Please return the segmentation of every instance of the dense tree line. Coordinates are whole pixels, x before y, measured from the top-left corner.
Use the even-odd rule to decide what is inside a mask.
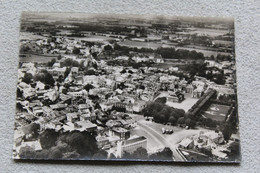
[[[35,81],[40,81],[45,84],[47,85],[54,86],[55,80],[54,80],[52,75],[46,70],[42,70],[42,71],[36,74],[34,78],[35,78]]]
[[[148,153],[146,149],[140,147],[135,151],[132,153],[124,152],[122,159],[132,159],[149,160],[153,160],[162,161],[160,160],[172,161],[173,159],[173,154],[170,148],[167,147],[160,151],[154,153],[150,155]]]
[[[45,130],[39,137],[41,145],[43,149],[40,151],[35,151],[33,148],[29,147],[25,147],[21,148],[19,155],[22,159],[47,159],[45,158],[52,159],[71,159],[84,158],[86,157],[91,158],[95,155],[94,154],[98,153],[98,150],[95,137],[88,132],[80,132],[76,131],[63,133],[56,132],[53,130],[48,129],[50,130]]]
[[[154,121],[161,123],[170,123],[174,124],[178,123],[178,120],[185,115],[185,111],[181,109],[176,109],[166,105],[162,103],[156,102],[152,102],[148,104],[148,105],[143,111],[145,117],[153,117],[154,119]]]

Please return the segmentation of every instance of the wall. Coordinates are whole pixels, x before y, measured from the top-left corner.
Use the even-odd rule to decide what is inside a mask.
[[[93,0],[83,1],[79,0],[69,1],[65,3],[61,0],[40,0],[14,1],[2,0],[0,3],[0,54],[1,61],[0,66],[0,86],[1,84],[0,111],[1,118],[0,125],[0,155],[1,161],[0,172],[56,172],[54,173],[65,172],[133,172],[179,172],[183,173],[196,172],[200,173],[203,172],[256,172],[259,168],[259,150],[260,144],[259,128],[260,105],[259,107],[260,89],[260,48],[259,50],[260,36],[259,28],[260,22],[260,4],[258,0],[214,0],[198,0],[194,1],[186,0],[123,0],[119,1],[115,0]],[[52,11],[75,12],[104,13],[126,13],[167,15],[202,16],[231,16],[235,17],[236,50],[237,60],[237,70],[239,109],[242,148],[242,162],[240,165],[208,164],[180,164],[174,163],[168,164],[164,164],[113,162],[54,162],[20,162],[15,162],[11,159],[12,149],[12,142],[15,107],[15,99],[19,44],[18,40],[19,34],[19,18],[22,11]]]

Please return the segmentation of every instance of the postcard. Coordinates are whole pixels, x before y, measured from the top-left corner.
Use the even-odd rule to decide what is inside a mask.
[[[187,162],[226,162],[239,163],[241,159],[238,115],[234,33],[234,19],[230,18],[202,17],[194,17],[137,15],[31,12],[23,12],[21,16],[19,58],[13,155],[13,159],[58,160],[119,160],[142,161]]]

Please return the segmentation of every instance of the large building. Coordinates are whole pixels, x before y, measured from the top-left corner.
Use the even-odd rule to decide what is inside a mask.
[[[143,148],[146,149],[147,147],[147,139],[143,136],[132,136],[132,137],[124,141],[119,141],[117,144],[117,157],[120,158],[123,156],[124,152],[130,153],[131,154],[139,148]]]

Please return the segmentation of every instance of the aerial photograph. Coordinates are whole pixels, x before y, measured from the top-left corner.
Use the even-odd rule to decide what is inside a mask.
[[[157,16],[150,15],[67,13],[35,12],[22,12],[20,21],[19,58],[17,80],[16,112],[14,126],[13,159],[34,160],[111,160],[182,162],[228,162],[237,163],[241,162],[236,76],[234,18],[204,17]]]

